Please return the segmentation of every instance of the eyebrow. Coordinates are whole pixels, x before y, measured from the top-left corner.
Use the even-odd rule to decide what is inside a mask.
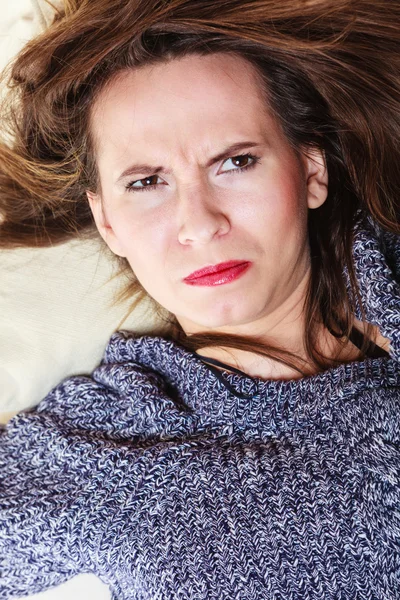
[[[253,141],[245,141],[237,143],[231,145],[215,156],[208,160],[205,166],[207,168],[219,161],[234,155],[234,153],[244,149],[245,148],[250,148],[262,146],[262,143]],[[156,174],[162,173],[163,174],[170,174],[172,171],[161,166],[154,166],[146,164],[135,164],[123,171],[123,173],[117,178],[116,184],[126,177],[132,175],[147,173]]]

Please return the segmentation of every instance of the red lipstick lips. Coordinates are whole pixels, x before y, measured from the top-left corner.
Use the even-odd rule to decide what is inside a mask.
[[[251,263],[247,261],[229,261],[223,263],[195,271],[184,279],[185,283],[192,285],[220,285],[232,281],[237,278],[247,270]]]

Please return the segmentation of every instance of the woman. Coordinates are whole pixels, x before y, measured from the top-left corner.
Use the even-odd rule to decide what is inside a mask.
[[[399,4],[379,5],[365,1],[330,4],[232,0],[215,5],[205,1],[105,1],[93,3],[68,1],[48,31],[28,46],[13,66],[12,79],[20,95],[12,116],[14,145],[2,147],[3,246],[56,243],[78,234],[101,235],[106,246],[133,275],[127,292],[138,302],[147,293],[170,326],[166,335],[136,336],[127,330],[113,333],[100,365],[90,374],[65,378],[35,409],[13,417],[1,436],[1,597],[10,598],[44,590],[82,572],[92,572],[109,585],[114,598],[228,598],[275,599],[391,598],[400,593],[400,418],[400,264],[397,150],[399,94],[397,49]]]

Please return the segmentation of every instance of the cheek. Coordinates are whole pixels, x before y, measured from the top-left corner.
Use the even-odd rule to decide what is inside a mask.
[[[260,267],[270,273],[273,280],[277,277],[276,282],[281,281],[283,272],[290,272],[293,265],[297,263],[307,248],[307,209],[306,198],[301,198],[301,182],[292,181],[287,177],[276,177],[268,183],[263,191],[255,198],[255,206],[249,207],[242,215],[242,220],[237,222],[242,224],[244,237],[247,242],[247,246],[254,249],[256,256],[262,257]]]
[[[307,227],[307,217],[308,213],[307,200],[307,188],[305,180],[297,164],[290,160],[285,168],[279,169],[272,181],[273,188],[272,199],[272,206],[278,217],[277,221],[282,229],[286,231],[295,230],[299,232],[304,232],[304,228]]]
[[[254,194],[243,194],[237,204],[239,208],[236,213],[236,222],[241,224],[250,231],[257,232],[267,240],[281,243],[285,240],[285,235],[292,233],[299,234],[300,232],[304,233],[304,229],[307,225],[307,214],[306,189],[302,180],[298,177],[289,177],[286,171],[277,170],[277,172],[273,173],[258,186]]]
[[[153,283],[161,278],[165,272],[165,259],[167,255],[167,249],[166,232],[159,220],[153,218],[151,219],[142,219],[135,222],[131,219],[125,218],[118,231],[119,238],[122,242],[127,258],[133,271],[143,285],[147,288],[147,282]]]

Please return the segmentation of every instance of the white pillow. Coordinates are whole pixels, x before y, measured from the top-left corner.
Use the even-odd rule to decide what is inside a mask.
[[[94,575],[85,573],[77,575],[60,585],[49,589],[43,592],[19,599],[21,600],[107,600],[111,600],[111,593],[109,587]]]
[[[158,322],[152,316],[151,303],[147,300],[124,319],[131,301],[112,307],[117,293],[127,281],[120,276],[111,279],[117,272],[116,263],[105,254],[101,253],[101,246],[104,242],[99,240],[85,241],[73,240],[58,246],[42,249],[25,248],[1,251],[0,266],[0,417],[4,420],[8,412],[16,412],[35,405],[56,385],[65,377],[75,374],[91,373],[100,361],[108,341],[113,332],[121,328],[134,330],[141,333],[150,332]]]
[[[31,0],[14,0],[11,2],[3,2],[1,7],[0,20],[0,69],[1,71],[29,39],[43,28],[43,20],[42,13],[34,10]]]

